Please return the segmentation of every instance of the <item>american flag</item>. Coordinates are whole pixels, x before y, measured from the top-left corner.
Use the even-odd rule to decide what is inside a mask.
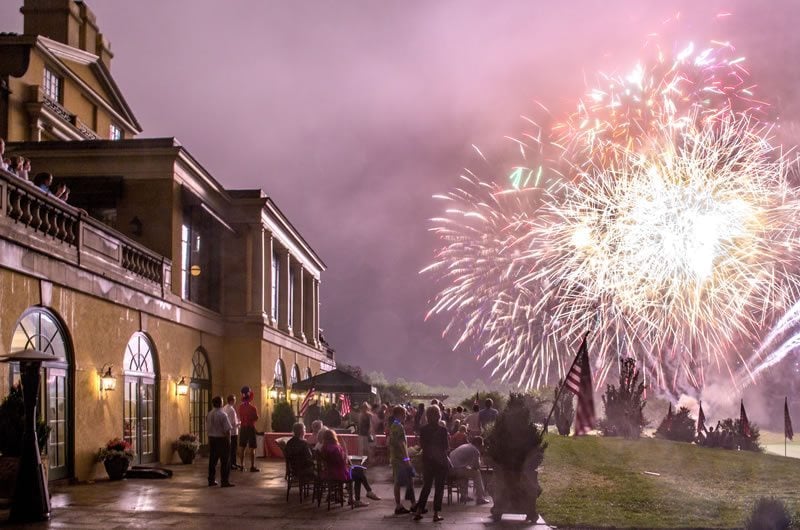
[[[341,415],[344,416],[350,414],[351,410],[350,397],[346,394],[340,394],[341,404]]]
[[[793,430],[791,420],[789,413],[788,404],[788,397],[786,397],[785,400],[784,414],[785,424],[785,437],[792,441],[793,438]]]
[[[751,431],[749,423],[745,409],[743,403],[743,399],[740,402],[740,427],[742,435],[749,438],[751,435]]]
[[[585,434],[594,428],[596,418],[595,413],[593,393],[591,374],[588,353],[588,332],[585,336],[575,360],[570,371],[567,375],[565,382],[566,387],[572,392],[578,396],[575,423],[575,435],[577,436]]]
[[[705,430],[705,420],[706,420],[704,412],[702,406],[702,402],[700,402],[699,407],[698,419],[697,424],[697,433],[699,434]]]
[[[301,417],[304,416],[313,399],[315,395],[315,389],[311,388],[305,397],[300,407],[299,414]]]

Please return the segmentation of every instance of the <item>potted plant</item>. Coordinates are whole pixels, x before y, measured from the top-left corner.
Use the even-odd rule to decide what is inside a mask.
[[[133,454],[131,446],[127,441],[118,438],[107,441],[107,445],[99,450],[97,460],[103,462],[105,468],[110,480],[119,480],[123,479],[131,461],[133,458]]]
[[[186,433],[179,436],[178,440],[173,444],[183,464],[191,464],[198,453],[200,448],[200,444],[196,435],[190,433]]]
[[[19,460],[22,450],[22,438],[21,434],[24,430],[24,423],[25,417],[23,393],[20,385],[13,385],[9,394],[0,405],[0,498],[11,498],[19,466]],[[46,479],[48,469],[46,455],[47,444],[51,427],[42,421],[37,421],[37,439],[44,466]]]
[[[511,393],[508,405],[504,411],[499,414],[493,428],[486,434],[486,452],[493,465],[494,491],[494,504],[491,510],[492,518],[498,521],[503,513],[526,514],[529,520],[538,520],[537,500],[542,491],[539,485],[537,469],[542,462],[547,445],[543,440],[543,432],[539,430],[531,418],[530,411],[525,405],[524,396]]]

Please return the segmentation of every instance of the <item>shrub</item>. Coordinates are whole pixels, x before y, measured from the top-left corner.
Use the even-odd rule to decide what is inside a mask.
[[[276,404],[272,413],[271,425],[273,432],[292,432],[292,428],[295,421],[295,416],[291,404],[285,401],[278,401]]]
[[[21,387],[18,383],[12,386],[9,394],[0,405],[0,455],[19,457],[22,452],[22,435],[25,425],[25,418],[24,399]],[[45,452],[51,428],[45,422],[37,421],[36,430],[38,445],[41,453]]]
[[[524,396],[512,393],[509,397],[509,404],[499,415],[492,428],[487,433],[486,442],[486,451],[496,466],[509,470],[518,470],[522,464],[531,453],[536,452],[529,461],[535,470],[541,464],[547,444],[543,439],[543,434],[532,421],[530,411],[526,405]]]
[[[643,397],[645,388],[644,383],[640,381],[640,372],[635,368],[636,362],[634,358],[626,358],[621,363],[619,381],[619,388],[613,385],[608,385],[606,392],[602,399],[605,407],[605,418],[599,422],[600,431],[606,436],[621,436],[627,438],[638,438],[645,426],[649,423],[644,417],[643,410],[647,402]]]
[[[760,431],[758,426],[751,422],[750,425],[750,437],[742,436],[741,429],[741,424],[739,419],[728,418],[718,422],[716,427],[709,429],[705,436],[699,439],[701,445],[706,447],[719,448],[734,450],[738,449],[759,452],[763,450],[760,444]]]
[[[97,456],[97,461],[101,462],[107,459],[122,457],[126,458],[130,461],[134,457],[130,443],[120,438],[115,438],[108,441],[105,447],[100,449]]]
[[[669,412],[662,421],[656,430],[655,437],[670,440],[691,443],[695,438],[696,422],[691,418],[689,409],[685,407],[681,407],[678,411],[670,416]]]
[[[744,530],[784,530],[792,528],[792,517],[784,503],[780,499],[762,497],[757,500],[750,515],[744,524]]]
[[[559,434],[565,436],[569,435],[571,426],[574,420],[575,411],[574,406],[574,394],[567,389],[563,389],[554,407],[554,421]],[[563,380],[559,380],[558,384],[554,390],[554,400],[558,393],[558,389],[563,385]]]

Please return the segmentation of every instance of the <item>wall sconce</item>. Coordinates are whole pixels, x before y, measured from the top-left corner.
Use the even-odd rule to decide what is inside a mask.
[[[278,395],[278,393],[277,389],[273,386],[269,391],[269,395],[270,399],[277,399]]]
[[[100,376],[100,391],[111,391],[115,390],[116,386],[116,378],[112,374],[111,369],[113,365],[106,362],[98,373]]]
[[[200,276],[202,271],[200,266],[198,265],[192,265],[190,268],[190,272],[191,276],[196,277]]]
[[[129,223],[130,233],[135,236],[141,236],[143,232],[143,225],[141,221],[138,216],[134,216]]]
[[[184,377],[182,376],[179,382],[176,383],[176,396],[185,396],[188,394],[189,386],[186,382]]]
[[[290,395],[290,400],[292,401],[296,401],[298,398],[299,397],[297,393],[293,392],[291,392]]]

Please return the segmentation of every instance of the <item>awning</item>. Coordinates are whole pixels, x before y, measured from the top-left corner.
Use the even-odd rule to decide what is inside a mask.
[[[356,393],[369,394],[377,394],[377,390],[371,385],[345,372],[338,369],[334,369],[301,381],[292,385],[292,391],[307,391],[313,388],[315,392],[324,393],[339,393],[352,394]]]

